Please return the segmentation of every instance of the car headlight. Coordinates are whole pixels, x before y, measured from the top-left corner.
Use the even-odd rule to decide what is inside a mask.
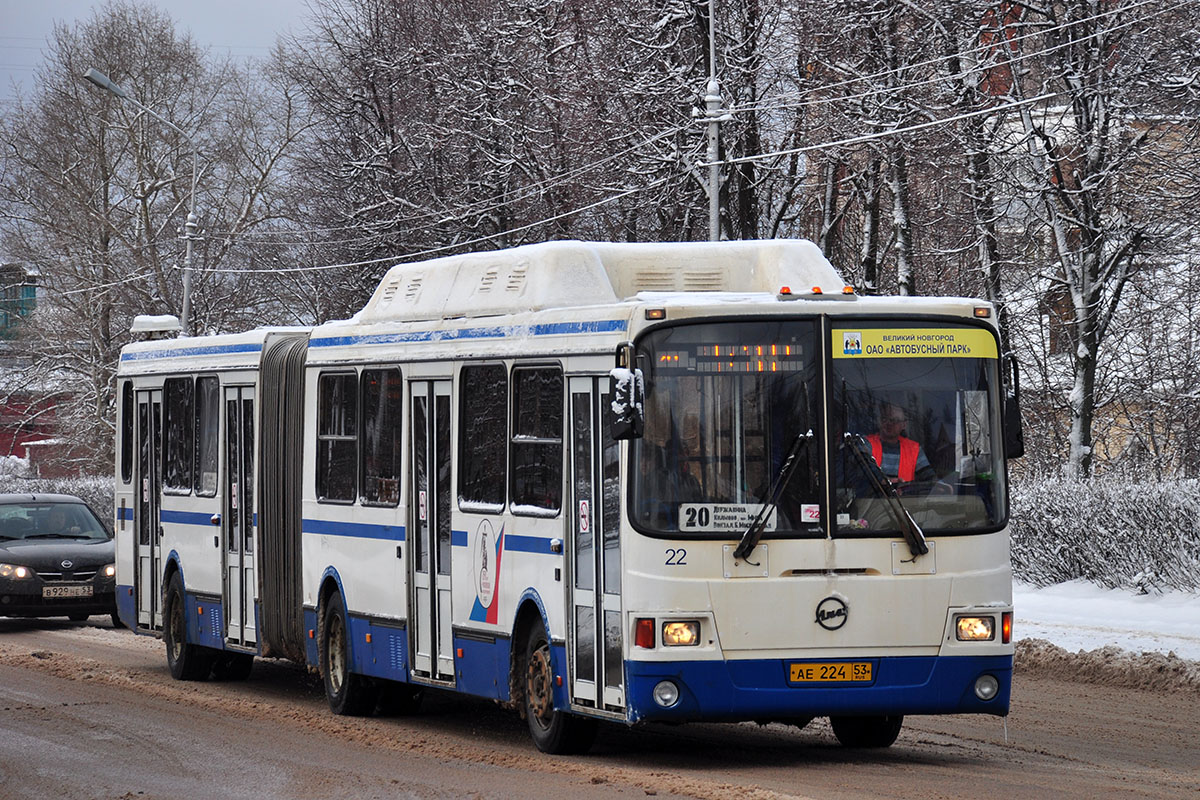
[[[663,623],[662,632],[662,645],[667,646],[694,646],[699,644],[699,630],[700,626],[698,621],[690,620],[688,621],[669,621]]]
[[[23,579],[30,577],[33,573],[29,568],[21,565],[13,565],[4,563],[0,563],[0,578]]]
[[[111,578],[115,577],[116,571],[115,564],[109,564],[102,567],[101,574],[106,578]]]
[[[955,623],[957,641],[990,641],[994,639],[994,618],[989,616],[957,616]]]

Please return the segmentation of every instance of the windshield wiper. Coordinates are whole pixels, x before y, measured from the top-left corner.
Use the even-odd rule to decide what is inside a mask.
[[[881,497],[888,501],[888,506],[896,520],[914,558],[927,553],[929,549],[923,532],[904,504],[896,489],[873,458],[868,458],[866,452],[870,450],[870,445],[861,434],[847,432],[844,435],[843,447],[848,446],[858,459],[860,465]]]
[[[743,536],[733,554],[735,559],[745,560],[760,540],[768,519],[791,475],[799,461],[799,456],[806,448],[815,435],[811,429],[805,432],[797,435],[775,480],[770,487],[766,496],[760,499],[760,510]]]

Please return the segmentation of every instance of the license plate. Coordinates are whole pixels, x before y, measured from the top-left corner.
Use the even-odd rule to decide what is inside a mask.
[[[89,598],[93,596],[93,587],[90,585],[73,585],[69,586],[43,586],[43,598],[49,599],[64,598]]]
[[[789,665],[789,682],[794,683],[855,682],[868,682],[873,679],[872,662],[830,662],[828,663],[793,663]]]

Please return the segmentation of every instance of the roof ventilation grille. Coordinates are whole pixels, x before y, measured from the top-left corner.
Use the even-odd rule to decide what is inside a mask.
[[[509,274],[505,290],[506,292],[517,293],[522,290],[526,282],[528,266],[527,263],[521,263],[513,266]]]
[[[651,269],[642,269],[636,273],[636,291],[654,291],[667,292],[676,290],[676,274],[673,270]]]

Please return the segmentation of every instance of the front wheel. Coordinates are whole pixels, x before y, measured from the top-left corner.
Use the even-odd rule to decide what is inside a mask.
[[[165,620],[163,635],[166,651],[168,666],[173,677],[178,680],[193,681],[206,679],[212,667],[215,652],[208,648],[186,642],[186,614],[182,580],[177,572],[170,579],[165,599]]]
[[[596,734],[596,720],[554,709],[553,692],[554,682],[550,648],[545,632],[539,626],[528,637],[525,654],[524,667],[525,674],[523,708],[532,739],[540,751],[552,754],[572,754],[585,753],[591,746]]]
[[[831,717],[830,722],[836,737],[843,746],[855,748],[884,748],[894,743],[901,729],[903,721],[903,715],[893,715],[891,716]]]
[[[326,694],[331,709],[336,715],[362,716],[370,714],[376,706],[377,692],[369,679],[351,672],[349,631],[345,607],[340,594],[333,594],[327,602],[322,629],[320,661]]]

